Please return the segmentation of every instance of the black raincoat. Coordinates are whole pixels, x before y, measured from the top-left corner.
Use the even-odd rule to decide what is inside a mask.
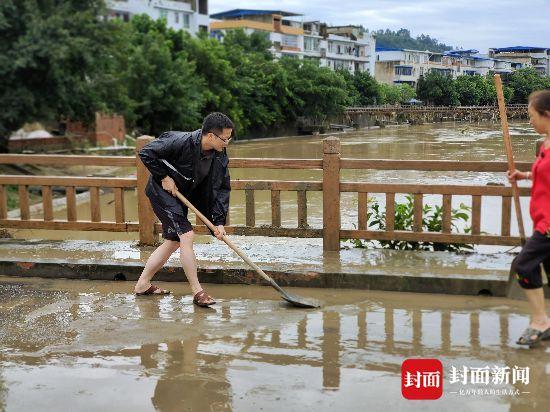
[[[197,186],[195,183],[197,179],[201,150],[202,133],[200,129],[193,132],[187,132],[171,131],[163,133],[159,137],[142,148],[139,153],[140,159],[152,174],[146,187],[146,194],[152,202],[156,202],[173,213],[183,214],[186,208],[180,201],[162,188],[162,179],[166,176],[173,178],[179,191],[191,201],[215,225],[225,225],[229,206],[230,186],[230,177],[228,167],[228,158],[225,150],[221,152],[215,152],[208,176]],[[173,171],[163,163],[162,158],[170,163],[178,172]]]

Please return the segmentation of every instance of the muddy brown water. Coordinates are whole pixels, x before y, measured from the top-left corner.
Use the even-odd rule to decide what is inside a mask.
[[[369,129],[338,134],[341,140],[343,157],[354,158],[449,160],[482,161],[506,161],[499,123],[480,123],[451,123]],[[470,184],[505,183],[503,173],[396,171],[348,170],[342,172],[342,181],[368,182],[455,184]],[[237,142],[229,147],[229,157],[302,158],[322,158],[322,135]],[[13,230],[14,236],[18,238],[110,240],[137,240],[137,234],[98,232],[84,232],[29,230]],[[322,180],[321,171],[236,169],[232,173],[232,179],[279,180]],[[512,123],[510,129],[517,161],[533,161],[535,144],[538,137],[527,123]],[[500,229],[500,198],[483,197],[481,231],[498,234]],[[295,192],[281,192],[282,226],[297,227],[297,204]],[[357,221],[357,194],[343,194],[341,204],[343,228],[353,228]],[[322,228],[322,198],[320,192],[308,192],[308,224],[313,227]],[[266,191],[258,191],[255,195],[257,225],[270,224],[271,220],[270,194]],[[245,224],[244,191],[233,191],[231,199],[231,220],[233,224]],[[108,193],[101,197],[101,213],[105,220],[114,221],[114,194]],[[129,221],[137,221],[137,203],[134,190],[125,193],[126,216]],[[77,208],[78,219],[90,220],[90,202],[84,202]],[[528,199],[523,200],[526,231],[530,232],[532,226],[528,214]],[[453,207],[458,207],[459,203],[471,204],[471,197],[454,196]],[[441,196],[425,196],[425,203],[441,204]],[[66,211],[62,208],[54,214],[59,219],[66,219]],[[82,167],[82,174],[96,173],[97,169]],[[512,233],[517,233],[516,220],[512,217]],[[384,200],[381,195],[371,194],[377,199],[383,204]],[[37,213],[32,217],[40,218],[41,214]],[[403,196],[397,196],[398,201],[403,200]]]
[[[323,309],[301,310],[288,308],[269,287],[208,285],[207,289],[219,302],[211,309],[194,308],[186,284],[160,284],[173,290],[172,296],[137,298],[130,293],[132,285],[128,282],[107,282],[0,277],[0,410],[13,411],[103,410],[116,411],[299,411],[392,410],[465,411],[516,411],[549,410],[550,345],[545,343],[536,349],[518,348],[513,342],[528,321],[526,304],[504,299],[325,289],[290,289],[295,293],[320,299],[325,303]],[[408,401],[401,396],[401,363],[408,358],[437,358],[443,363],[443,397],[434,401]],[[457,368],[529,367],[529,383],[489,384],[450,382],[450,369]],[[515,395],[467,395],[461,390],[507,390]]]

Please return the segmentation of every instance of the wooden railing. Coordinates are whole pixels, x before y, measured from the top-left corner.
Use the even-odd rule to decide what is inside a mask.
[[[136,187],[136,178],[74,177],[10,175],[0,175],[0,226],[6,228],[31,229],[54,229],[96,231],[134,232],[139,230],[139,222],[126,222],[123,193],[125,189]],[[82,156],[26,155],[2,154],[0,158],[0,164],[25,164],[63,166],[125,166],[135,167],[135,157]],[[100,204],[100,188],[107,188],[114,192],[115,221],[111,222],[102,220]],[[54,219],[52,191],[54,187],[64,187],[66,196],[66,220]],[[29,199],[29,186],[39,186],[41,190],[43,219],[31,219]],[[90,198],[90,220],[83,220],[77,215],[76,188],[88,190]],[[6,186],[18,186],[20,219],[8,218]]]
[[[232,189],[245,192],[245,225],[227,225],[228,234],[242,235],[323,238],[323,248],[328,251],[339,251],[341,239],[396,240],[499,245],[520,245],[520,237],[511,235],[511,188],[502,186],[362,183],[341,181],[340,171],[350,169],[373,170],[467,171],[474,172],[506,172],[507,162],[480,162],[350,159],[342,159],[340,155],[340,140],[331,136],[324,140],[323,159],[231,159],[229,166],[233,169],[242,168],[300,170],[319,170],[323,180],[314,181],[232,180]],[[136,177],[116,178],[0,175],[0,227],[13,228],[132,232],[139,232],[141,244],[154,244],[161,229],[144,192],[149,173],[138,157],[29,155],[5,155],[0,155],[0,164],[78,165],[136,167]],[[481,233],[481,205],[484,196],[502,197],[501,229],[499,234]],[[422,211],[425,195],[442,195],[442,231],[437,233],[422,231]],[[471,233],[452,233],[452,196],[471,196]],[[411,194],[414,199],[414,226],[412,231],[395,230],[395,200],[397,194]],[[374,194],[385,196],[386,212],[385,230],[368,230],[367,213],[368,196]],[[357,193],[358,208],[357,229],[341,229],[340,197],[344,193]],[[281,192],[296,192],[297,206],[296,227],[281,226]],[[308,225],[308,192],[322,192],[323,204],[323,228],[313,228]],[[271,191],[271,225],[256,226],[256,208],[255,195],[256,191]],[[52,204],[52,189],[60,186],[65,188],[67,219],[54,219]],[[77,216],[75,196],[77,186],[90,191],[90,221]],[[41,186],[43,219],[31,219],[28,191],[29,186]],[[114,221],[103,220],[99,199],[101,188],[114,191]],[[137,189],[138,221],[127,221],[125,212],[124,189]],[[8,218],[6,186],[18,186],[20,218]],[[151,137],[142,136],[138,140],[137,151],[150,141]],[[193,229],[200,234],[209,233],[204,225],[196,224]],[[531,164],[521,162],[516,164],[519,170],[527,170]],[[520,189],[520,196],[529,196],[529,189]]]

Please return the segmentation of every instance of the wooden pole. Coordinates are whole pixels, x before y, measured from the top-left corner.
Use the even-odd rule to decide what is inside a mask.
[[[138,210],[140,244],[154,246],[156,242],[155,229],[155,224],[156,218],[149,201],[145,193],[145,188],[147,184],[150,174],[148,170],[140,160],[138,153],[146,144],[150,142],[153,138],[149,136],[140,136],[137,141],[136,152],[137,186]]]
[[[329,137],[323,140],[323,232],[323,251],[339,251],[340,247],[340,140],[335,137]]]
[[[499,74],[495,74],[494,77],[497,95],[501,124],[503,132],[504,143],[508,162],[508,167],[511,172],[516,170],[510,136],[503,91],[502,82]],[[526,239],[525,234],[521,209],[518,186],[516,181],[511,184],[512,189],[520,237],[521,243],[523,245]]]

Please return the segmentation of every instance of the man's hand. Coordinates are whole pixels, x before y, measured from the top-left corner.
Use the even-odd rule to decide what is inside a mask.
[[[171,177],[167,176],[162,179],[162,188],[170,193],[174,196],[176,196],[177,187],[174,181]]]
[[[222,237],[227,234],[226,233],[223,225],[218,225],[216,228],[215,232],[214,230],[214,235],[215,235],[217,239],[222,240]]]
[[[507,170],[507,177],[510,183],[512,183],[520,180],[529,179],[530,175],[529,177],[530,172],[523,172],[516,170],[515,170],[511,172]]]

